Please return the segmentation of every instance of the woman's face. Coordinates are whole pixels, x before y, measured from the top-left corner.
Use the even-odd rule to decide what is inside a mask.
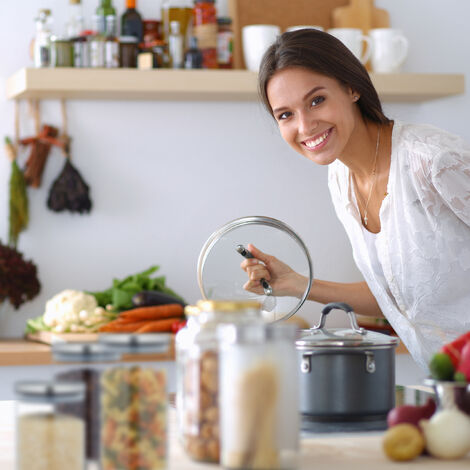
[[[342,154],[348,143],[357,121],[361,116],[358,108],[355,104],[357,94],[341,85],[337,80],[300,67],[295,67],[282,70],[276,73],[269,81],[267,87],[267,96],[283,138],[296,152],[321,165],[326,165],[331,163]]]

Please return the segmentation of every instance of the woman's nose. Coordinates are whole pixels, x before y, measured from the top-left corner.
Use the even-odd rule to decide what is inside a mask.
[[[304,112],[299,115],[299,126],[298,130],[301,135],[310,136],[311,136],[313,132],[314,132],[318,125],[318,121],[306,112]]]

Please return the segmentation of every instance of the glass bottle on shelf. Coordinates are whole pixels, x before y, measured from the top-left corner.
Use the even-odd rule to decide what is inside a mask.
[[[136,0],[126,0],[126,10],[123,14],[121,18],[121,34],[124,36],[133,36],[137,38],[139,45],[143,40],[143,23],[142,18],[140,14],[136,9]]]
[[[231,18],[227,17],[221,17],[217,19],[218,26],[217,43],[217,54],[218,68],[231,69],[233,66],[233,39],[232,22]]]
[[[84,18],[82,10],[81,0],[69,0],[69,8],[68,19],[66,25],[66,37],[70,39],[74,39],[81,35],[84,30]]]
[[[172,21],[170,24],[170,34],[168,43],[169,45],[170,60],[171,68],[178,69],[183,67],[183,62],[184,58],[183,53],[183,37],[180,32],[180,23],[177,21]]]
[[[100,29],[98,32],[101,34],[106,34],[106,17],[111,15],[116,16],[116,11],[112,3],[112,0],[100,0],[100,3],[95,12],[101,19],[99,23]]]
[[[197,38],[191,35],[189,42],[189,47],[185,54],[184,65],[184,69],[201,69],[203,60],[202,53],[198,46]]]
[[[107,34],[105,40],[105,68],[115,68],[119,67],[119,42],[116,35],[117,24],[116,23],[116,17],[113,15],[108,15],[106,18],[106,28]]]
[[[187,42],[186,39],[188,37],[188,33],[191,28],[191,24],[193,11],[191,0],[163,0],[161,9],[161,13],[163,26],[163,39],[168,42],[170,31],[170,23],[177,20],[180,24],[180,32],[183,37],[183,42],[186,47]]]
[[[93,15],[93,27],[94,33],[89,39],[90,61],[90,67],[95,68],[101,68],[105,66],[105,38],[104,34],[99,31],[104,31],[103,23],[104,17],[97,15]]]
[[[51,28],[52,21],[51,10],[47,9],[41,9],[35,19],[36,27],[36,32],[34,40],[33,54],[34,64],[35,68],[48,67],[51,65],[51,37],[52,33]]]
[[[202,52],[203,58],[203,68],[213,69],[217,67],[217,35],[218,31],[216,7],[215,6],[215,0],[195,0],[193,15],[193,35],[197,37],[198,41],[198,45]]]

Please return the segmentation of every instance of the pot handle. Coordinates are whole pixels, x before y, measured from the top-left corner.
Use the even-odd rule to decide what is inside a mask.
[[[341,302],[333,302],[327,304],[322,310],[321,314],[320,323],[316,326],[310,329],[313,330],[318,330],[323,329],[326,323],[326,317],[332,309],[337,309],[342,310],[346,312],[349,317],[351,325],[352,330],[359,334],[364,335],[368,332],[363,328],[358,326],[352,307],[345,303]]]

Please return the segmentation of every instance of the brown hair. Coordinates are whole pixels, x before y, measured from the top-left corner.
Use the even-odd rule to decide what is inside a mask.
[[[364,119],[384,125],[390,121],[383,113],[380,100],[367,71],[363,65],[343,43],[332,35],[318,30],[305,28],[300,30],[285,33],[278,37],[275,43],[271,45],[265,53],[261,62],[258,79],[258,89],[262,102],[271,115],[272,111],[267,95],[267,85],[276,72],[291,67],[301,67],[337,80],[340,84],[360,94],[360,98],[357,103]]]

